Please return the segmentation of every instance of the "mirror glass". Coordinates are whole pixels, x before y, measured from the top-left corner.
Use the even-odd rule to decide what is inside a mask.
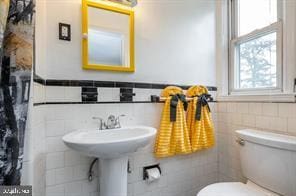
[[[99,8],[88,6],[88,64],[95,65],[105,66],[128,67],[130,66],[130,23],[129,15],[124,14],[117,12]]]

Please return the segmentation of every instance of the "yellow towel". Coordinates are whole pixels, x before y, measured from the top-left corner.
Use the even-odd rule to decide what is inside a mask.
[[[187,124],[189,129],[191,141],[192,151],[196,151],[214,146],[215,142],[214,133],[214,128],[210,111],[208,106],[205,102],[203,106],[200,102],[201,96],[204,95],[204,96],[209,93],[206,87],[202,86],[194,86],[189,89],[188,88],[187,95],[189,97],[193,97],[193,101],[190,102],[189,105],[187,116]],[[201,105],[200,116],[197,115],[197,110]]]
[[[164,89],[161,96],[169,98],[165,102],[164,108],[163,110],[160,128],[157,135],[155,146],[155,156],[159,158],[164,157],[172,156],[178,154],[186,154],[192,152],[190,142],[189,134],[186,122],[184,106],[184,103],[180,100],[180,96],[185,97],[181,88],[172,86],[171,86]],[[173,95],[177,95],[178,97],[176,106],[175,121],[171,121],[172,116],[171,115],[171,100],[177,97]]]

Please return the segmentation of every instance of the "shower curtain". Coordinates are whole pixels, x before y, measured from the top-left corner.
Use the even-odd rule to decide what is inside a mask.
[[[34,4],[33,0],[0,0],[0,73],[1,71],[0,80],[0,185],[19,185],[21,180],[21,174],[24,152],[24,140],[27,116],[31,77],[31,73],[33,66],[33,52],[34,30]]]

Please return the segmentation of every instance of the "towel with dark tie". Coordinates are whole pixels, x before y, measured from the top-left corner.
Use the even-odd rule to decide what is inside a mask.
[[[172,86],[169,86],[163,90],[161,96],[167,98],[164,105],[161,122],[160,128],[157,135],[155,146],[155,156],[160,158],[161,157],[167,157],[179,154],[187,154],[192,152],[190,142],[189,134],[186,122],[186,117],[185,110],[187,109],[187,105],[186,98],[181,88]]]
[[[187,90],[187,97],[192,97],[193,99],[189,104],[188,108],[187,119],[187,124],[189,129],[191,145],[193,151],[196,151],[208,148],[213,147],[215,143],[214,128],[210,108],[207,101],[210,96],[206,87],[202,86],[193,86]]]

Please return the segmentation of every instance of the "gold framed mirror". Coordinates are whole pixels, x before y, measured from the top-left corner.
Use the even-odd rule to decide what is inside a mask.
[[[135,72],[134,57],[134,13],[130,8],[126,8],[122,6],[117,6],[114,4],[101,1],[82,0],[82,31],[83,35],[82,44],[82,50],[83,68],[85,69],[110,71],[129,72]]]

